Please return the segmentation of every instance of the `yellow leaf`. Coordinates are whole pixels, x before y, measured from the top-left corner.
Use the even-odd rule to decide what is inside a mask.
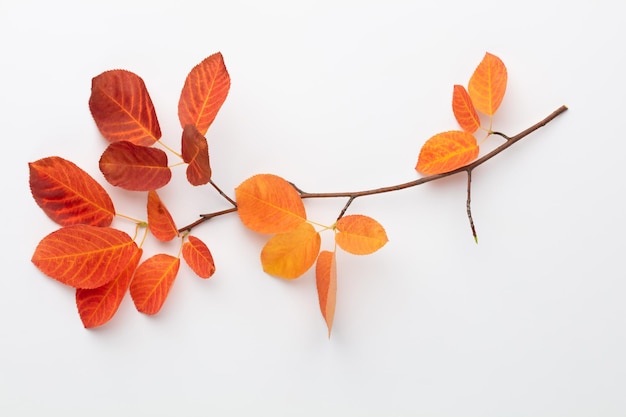
[[[337,221],[336,226],[337,232],[335,236],[336,243],[344,250],[350,253],[360,255],[370,254],[376,251],[386,244],[388,240],[385,230],[377,221],[367,216],[361,215],[349,215],[343,217]]]
[[[314,227],[308,223],[301,223],[296,229],[286,233],[278,234],[270,238],[262,250],[261,255],[261,261],[265,272],[274,276],[287,279],[293,279],[298,277],[305,273],[314,263],[320,250],[321,240],[319,233],[315,231]]]

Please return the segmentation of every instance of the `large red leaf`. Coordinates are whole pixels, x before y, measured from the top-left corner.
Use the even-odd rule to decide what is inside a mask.
[[[419,172],[425,175],[433,175],[452,171],[467,164],[476,158],[479,152],[479,148],[475,138],[472,134],[464,131],[449,131],[436,134],[425,142],[421,149],[415,169]]]
[[[302,223],[294,230],[284,233],[278,234],[270,238],[262,250],[261,255],[261,261],[265,272],[274,276],[287,279],[294,279],[299,277],[307,271],[314,264],[319,252],[321,243],[321,239],[320,235],[310,223]]]
[[[337,280],[336,271],[336,261],[335,252],[323,251],[319,255],[316,265],[316,283],[320,308],[322,314],[326,322],[328,330],[328,336],[330,337],[334,318],[336,303]]]
[[[215,264],[210,250],[204,242],[194,236],[190,235],[187,237],[188,241],[183,244],[182,251],[182,255],[186,262],[197,275],[202,278],[209,278],[215,273]]]
[[[158,195],[156,191],[150,190],[148,194],[147,212],[149,229],[158,240],[165,241],[169,241],[178,236],[178,231],[171,215]]]
[[[134,241],[124,232],[111,228],[86,225],[75,225],[65,227],[51,233],[40,241],[32,257],[32,262],[45,274],[67,285],[77,288],[97,288],[115,279],[125,267],[138,249]]]
[[[206,138],[200,133],[194,125],[189,124],[185,126],[182,136],[182,155],[184,162],[188,163],[186,174],[189,183],[195,186],[204,185],[210,181],[212,173],[209,160],[208,145]]]
[[[142,255],[143,251],[140,247],[119,274],[110,282],[100,287],[91,289],[76,289],[76,302],[80,317],[85,328],[93,328],[107,323],[116,313],[130,285],[131,280]]]
[[[496,56],[487,52],[483,59],[476,69],[469,81],[468,87],[468,91],[474,105],[477,110],[492,117],[500,105],[505,94],[508,76],[506,68],[503,62]]]
[[[94,77],[92,81],[92,90],[89,102],[89,106],[94,120],[102,135],[111,142],[128,141],[139,145],[150,146],[162,136],[153,104],[143,80],[134,73],[124,70],[111,70]]]
[[[149,258],[139,265],[130,286],[130,293],[137,310],[143,313],[152,315],[158,313],[165,301],[178,272],[180,264],[180,258],[165,254],[158,254]]]
[[[75,224],[87,224],[95,226],[109,226],[115,215],[115,211],[112,200],[103,187],[88,174],[73,163],[60,157],[47,157],[29,164],[30,177],[29,181],[32,194],[36,202],[51,219],[62,226],[67,226]]]
[[[172,174],[168,165],[167,154],[160,149],[136,145],[126,141],[111,143],[100,157],[99,166],[106,180],[113,185],[132,191],[145,191],[154,190],[162,187],[170,181]]]
[[[178,108],[179,120],[183,128],[189,124],[195,125],[200,133],[204,136],[213,121],[226,98],[230,87],[230,78],[223,60],[222,54],[218,52],[205,59],[191,70],[187,77],[182,90]]]
[[[480,119],[478,114],[466,89],[460,85],[454,85],[453,94],[452,107],[455,118],[463,130],[470,133],[474,133],[480,126]]]

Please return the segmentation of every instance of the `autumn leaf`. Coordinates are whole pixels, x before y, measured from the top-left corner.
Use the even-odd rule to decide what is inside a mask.
[[[96,226],[110,226],[115,215],[115,210],[111,198],[103,187],[87,173],[73,163],[60,157],[47,157],[29,164],[30,177],[29,179],[31,192],[36,202],[51,219],[62,226],[67,226],[75,224],[84,224]]]
[[[386,244],[388,240],[386,233],[382,225],[375,220],[367,216],[361,215],[347,215],[339,219],[336,224],[336,229],[335,240],[338,246],[350,253],[358,255],[363,255],[370,254],[376,251]]]
[[[305,207],[299,194],[293,186],[282,178],[271,174],[258,174],[246,180],[235,189],[239,216],[244,225],[254,231],[267,234],[278,233],[283,233],[293,230],[306,221]]]
[[[440,133],[435,135],[425,142],[421,149],[415,169],[419,172],[425,175],[433,175],[452,171],[467,164],[476,158],[479,152],[479,148],[475,138],[472,134],[462,131],[450,131]]]
[[[489,53],[486,53],[483,59],[476,69],[469,81],[468,87],[469,95],[476,109],[485,115],[493,116],[500,105],[505,94],[507,82],[507,71],[503,62],[496,56]]]
[[[474,133],[480,126],[480,119],[478,114],[466,89],[460,85],[455,85],[453,91],[452,107],[455,118],[463,130],[469,133]]]
[[[203,185],[209,182],[212,174],[209,160],[208,145],[206,138],[200,133],[194,125],[189,124],[185,126],[182,136],[182,155],[184,162],[188,163],[186,174],[189,183],[195,186]]]
[[[205,242],[194,236],[191,235],[187,236],[188,241],[183,244],[182,251],[182,255],[186,262],[197,275],[202,278],[210,278],[215,271],[215,264],[211,253]]]
[[[316,283],[321,313],[325,320],[328,328],[328,337],[330,337],[334,318],[336,303],[337,278],[336,273],[336,259],[335,252],[325,251],[321,251],[317,260],[316,267]]]
[[[314,264],[320,249],[321,241],[321,237],[311,224],[307,223],[303,223],[295,229],[289,232],[278,234],[270,238],[262,250],[261,255],[261,261],[265,272],[274,276],[287,279],[294,279],[302,275]]]
[[[187,77],[182,90],[178,108],[179,120],[183,128],[189,124],[196,126],[201,135],[205,135],[226,98],[230,87],[230,78],[224,63],[222,54],[218,52],[205,59],[191,70]]]
[[[110,184],[132,191],[144,191],[155,190],[164,186],[170,181],[172,173],[168,165],[167,154],[160,149],[136,145],[126,141],[121,141],[109,145],[100,158],[99,167],[105,178]]]
[[[130,293],[137,310],[143,313],[151,315],[158,313],[166,299],[178,272],[180,264],[180,258],[165,254],[158,254],[149,258],[139,265],[130,286]]]
[[[67,285],[77,288],[96,288],[106,284],[116,278],[129,262],[134,255],[138,248],[134,241],[124,232],[111,228],[86,225],[75,225],[62,228],[49,234],[40,241],[32,257],[32,262],[45,274]]]
[[[80,317],[85,328],[92,328],[100,326],[108,322],[116,313],[130,285],[131,280],[142,255],[143,251],[140,247],[134,254],[127,264],[114,279],[101,287],[90,289],[76,289],[76,302]]]
[[[134,73],[124,70],[111,70],[103,73],[93,78],[91,95],[89,101],[89,107],[96,124],[101,133],[110,142],[128,141],[137,145],[150,146],[162,136],[153,104],[143,80]]]
[[[148,219],[148,226],[152,234],[160,241],[169,241],[178,236],[178,231],[171,215],[156,192],[157,191],[151,190],[148,193],[147,213]]]

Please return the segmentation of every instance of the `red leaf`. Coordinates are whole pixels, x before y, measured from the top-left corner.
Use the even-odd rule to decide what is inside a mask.
[[[475,137],[470,133],[462,131],[449,131],[440,133],[435,135],[425,142],[421,149],[415,169],[419,172],[425,175],[433,175],[452,171],[469,163],[477,157],[479,150]]]
[[[29,181],[32,194],[36,202],[51,219],[62,226],[67,226],[75,224],[86,224],[96,226],[110,226],[115,215],[115,210],[110,197],[103,187],[88,174],[73,163],[60,157],[47,157],[29,164],[30,177]]]
[[[166,299],[178,272],[180,264],[180,259],[166,254],[157,254],[146,260],[138,267],[130,286],[130,293],[137,310],[143,313],[151,315],[158,313]]]
[[[150,146],[162,136],[154,107],[143,80],[134,73],[123,70],[111,70],[99,75],[92,80],[92,90],[89,102],[91,112],[97,126],[103,136],[111,142],[128,141],[138,145]]]
[[[83,225],[75,225],[62,228],[43,238],[38,245],[32,258],[32,262],[45,274],[67,285],[77,288],[97,288],[111,281],[120,274],[138,249],[136,244],[126,233],[112,228]]]
[[[200,134],[205,135],[226,98],[230,87],[230,78],[224,63],[222,55],[218,52],[210,56],[193,68],[187,77],[179,99],[178,111],[181,127],[191,124],[196,126]]]
[[[107,323],[116,313],[129,287],[132,278],[143,252],[140,247],[135,253],[126,266],[112,281],[100,287],[91,289],[76,289],[76,302],[80,317],[85,328],[93,328]]]
[[[147,212],[149,229],[158,240],[165,241],[169,241],[178,236],[178,231],[171,215],[161,200],[156,191],[150,190],[148,194]]]
[[[188,241],[183,244],[182,251],[183,258],[193,271],[201,278],[209,278],[215,273],[215,264],[211,252],[204,242],[193,236],[190,235],[187,237]]]
[[[172,174],[168,165],[167,154],[159,149],[137,145],[126,141],[121,141],[109,145],[100,158],[99,167],[105,178],[111,184],[132,191],[147,191],[161,188],[169,182]]]
[[[189,183],[195,186],[203,185],[209,182],[212,174],[209,160],[208,145],[206,138],[200,133],[194,125],[189,124],[185,126],[182,136],[182,155],[184,162],[188,163],[186,173]]]
[[[504,63],[496,56],[487,52],[474,72],[468,84],[468,91],[474,105],[477,110],[492,117],[499,107],[503,99],[506,89],[508,75]]]
[[[452,107],[455,118],[463,130],[470,133],[474,133],[480,126],[480,119],[478,114],[466,89],[460,85],[455,85],[453,91]]]
[[[335,252],[326,251],[322,251],[319,255],[316,266],[316,281],[320,308],[323,316],[327,324],[329,338],[331,333],[334,318],[336,303],[336,295],[337,285]]]

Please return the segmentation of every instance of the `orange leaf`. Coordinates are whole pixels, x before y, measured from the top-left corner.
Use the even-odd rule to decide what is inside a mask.
[[[205,59],[191,70],[187,77],[181,93],[178,108],[179,120],[183,128],[189,124],[195,125],[201,134],[205,135],[226,98],[230,87],[230,78],[224,63],[222,55],[218,52]]]
[[[306,221],[305,207],[299,194],[292,185],[280,177],[270,174],[260,174],[247,179],[235,189],[239,216],[244,225],[257,232],[266,234],[277,233],[283,233],[293,230]]]
[[[277,235],[271,237],[261,251],[261,261],[265,272],[274,276],[287,279],[293,279],[302,275],[314,264],[320,249],[321,241],[319,233],[315,231],[314,227],[308,223],[302,223],[295,230]]]
[[[165,254],[158,254],[149,258],[139,265],[130,286],[130,293],[137,310],[143,313],[151,315],[158,313],[166,299],[178,272],[180,264],[180,258]]]
[[[113,280],[101,287],[90,289],[76,289],[76,302],[80,317],[85,328],[92,328],[100,326],[106,323],[113,317],[122,301],[129,287],[133,275],[141,257],[143,252],[140,247],[119,274]]]
[[[486,115],[493,116],[500,105],[506,91],[507,79],[507,71],[503,62],[496,56],[489,53],[486,53],[483,59],[476,69],[471,78],[468,85],[469,95],[476,109]]]
[[[188,235],[188,241],[183,244],[182,251],[183,258],[195,273],[202,278],[210,278],[215,271],[215,264],[211,252],[204,242],[194,236]]]
[[[73,163],[60,157],[47,157],[29,164],[30,177],[29,181],[32,194],[36,202],[51,219],[62,226],[67,226],[75,224],[86,224],[96,226],[110,226],[115,215],[115,211],[112,200],[104,188],[88,174]]]
[[[92,81],[92,90],[89,102],[91,112],[97,126],[101,133],[110,142],[128,141],[138,145],[150,146],[162,136],[154,107],[143,80],[134,73],[123,70],[111,70],[96,76]]]
[[[337,283],[336,270],[336,261],[335,252],[326,251],[322,251],[319,255],[316,266],[316,281],[319,301],[321,312],[326,322],[328,329],[328,336],[330,337],[335,312]]]
[[[209,182],[212,174],[209,160],[208,145],[206,138],[200,133],[194,125],[189,124],[185,126],[182,136],[182,155],[184,162],[188,163],[186,173],[189,183],[195,186],[203,185]]]
[[[169,182],[172,174],[168,166],[167,154],[159,149],[137,145],[126,141],[121,141],[109,145],[100,158],[99,167],[105,178],[110,184],[132,191],[147,191],[161,188]]]
[[[468,93],[464,87],[460,85],[455,85],[453,91],[452,107],[455,118],[463,130],[470,133],[474,133],[480,126],[480,119]]]
[[[158,240],[165,241],[169,241],[178,236],[178,231],[170,213],[162,202],[156,191],[150,190],[148,194],[147,212],[149,229]]]
[[[39,242],[31,261],[45,274],[67,285],[77,288],[97,288],[111,281],[120,274],[138,249],[134,241],[124,232],[111,228],[86,225],[76,225],[65,227],[51,233]]]
[[[421,149],[415,169],[419,172],[425,175],[433,175],[452,171],[465,165],[475,159],[478,155],[479,149],[475,137],[470,133],[462,131],[450,131],[440,133],[435,135],[425,142]]]
[[[350,253],[358,255],[363,255],[370,254],[376,251],[386,244],[388,240],[385,230],[377,221],[367,216],[361,215],[349,215],[341,218],[337,221],[336,226],[337,232],[335,236],[336,243],[344,250]]]

